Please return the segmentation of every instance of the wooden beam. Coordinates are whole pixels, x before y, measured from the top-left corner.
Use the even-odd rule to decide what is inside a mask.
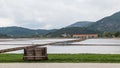
[[[56,45],[59,46],[120,46],[120,44],[55,44],[56,47]],[[53,46],[54,46],[54,45],[53,44]]]
[[[0,53],[3,53],[12,51],[21,50],[25,48],[23,47],[15,47],[17,48],[12,48],[0,50]]]

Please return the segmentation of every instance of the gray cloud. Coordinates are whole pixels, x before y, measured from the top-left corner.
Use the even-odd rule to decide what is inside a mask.
[[[0,21],[2,21],[2,23],[0,23],[0,26],[20,26],[30,28],[46,28],[44,29],[59,28],[64,27],[77,21],[96,21],[106,16],[108,16],[116,12],[120,11],[119,9],[120,7],[120,0],[0,0]]]

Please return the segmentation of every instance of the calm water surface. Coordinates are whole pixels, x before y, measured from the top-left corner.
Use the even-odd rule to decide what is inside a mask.
[[[65,53],[63,54],[68,53],[73,54],[77,53],[75,54],[82,53],[91,53],[106,54],[120,54],[120,39],[90,39],[83,41],[79,42],[75,42],[71,44],[82,44],[82,46],[75,46],[77,45],[69,46],[60,46],[56,45],[52,46],[45,46],[43,47],[47,47],[48,53],[58,53],[56,54]],[[5,39],[7,40],[0,39],[0,45],[1,43],[0,48],[1,49],[12,48],[14,47],[27,46],[28,43],[29,44],[41,44],[54,42],[63,41],[70,40],[74,40],[72,39]],[[9,52],[12,53],[23,53],[22,49],[21,51]],[[87,46],[85,45],[90,44],[94,45],[95,43],[95,46]],[[26,45],[12,45],[13,44],[27,44]],[[107,43],[107,45],[112,44],[112,46],[106,46]],[[4,44],[9,44],[7,45],[2,45]],[[11,45],[9,45],[10,43]]]

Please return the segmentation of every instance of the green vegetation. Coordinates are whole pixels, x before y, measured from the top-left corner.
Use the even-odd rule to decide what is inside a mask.
[[[0,34],[0,38],[7,38],[10,37],[4,34]]]
[[[103,37],[120,37],[120,32],[104,32],[103,35]]]
[[[23,58],[23,55],[21,54],[0,54],[0,63],[15,62],[42,62],[55,63],[53,62],[65,63],[69,62],[70,63],[83,63],[81,62],[88,63],[86,62],[91,63],[91,62],[94,63],[120,63],[120,54],[50,54],[48,55],[49,59],[49,60],[35,61],[25,61],[21,58]]]
[[[24,56],[21,54],[0,54],[0,62],[23,62],[22,57]]]

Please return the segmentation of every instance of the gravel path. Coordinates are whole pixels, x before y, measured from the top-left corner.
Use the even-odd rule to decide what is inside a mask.
[[[120,64],[119,63],[115,64],[117,63],[0,63],[0,68],[120,68]]]

